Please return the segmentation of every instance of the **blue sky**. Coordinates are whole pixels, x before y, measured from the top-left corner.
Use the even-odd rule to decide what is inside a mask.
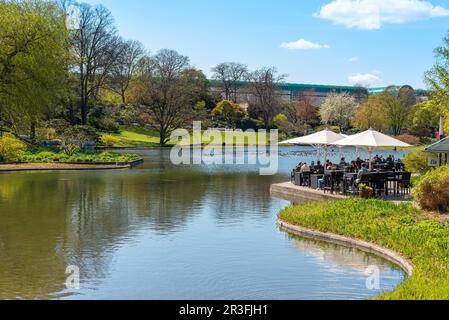
[[[84,2],[104,5],[112,12],[121,35],[127,38],[139,40],[153,53],[162,48],[170,48],[190,57],[191,63],[209,75],[211,67],[221,62],[233,61],[247,64],[252,69],[268,66],[276,66],[280,73],[287,74],[287,81],[301,83],[349,85],[357,82],[373,87],[394,84],[409,84],[417,88],[424,88],[423,74],[434,62],[434,48],[440,45],[449,28],[449,1],[432,0],[273,0],[88,0]]]

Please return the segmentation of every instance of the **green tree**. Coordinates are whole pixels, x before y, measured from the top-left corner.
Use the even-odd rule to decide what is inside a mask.
[[[445,117],[445,125],[447,129],[449,126],[449,31],[443,40],[443,44],[435,49],[435,55],[436,61],[432,69],[431,69],[425,73],[425,80],[432,93],[433,103],[438,106],[433,109],[438,111],[440,117]]]
[[[392,134],[396,136],[400,135],[405,128],[409,122],[410,116],[412,109],[400,97],[396,96],[386,93],[380,95],[381,102],[385,110],[386,110],[387,122],[388,125]]]
[[[368,100],[360,105],[360,106],[357,110],[353,121],[353,125],[357,128],[361,130],[367,130],[371,128],[379,131],[383,131],[388,127],[385,106],[381,100],[382,96],[377,95],[369,96]]]
[[[234,129],[235,129],[238,122],[240,120],[245,116],[245,110],[237,104],[231,101],[227,100],[222,100],[224,101],[219,102],[216,107],[212,111],[212,116],[219,119],[224,121],[227,125]]]
[[[3,120],[4,126],[2,130],[11,132],[17,136],[22,133],[29,132],[32,143],[35,138],[35,130],[38,123],[45,115],[50,115],[63,94],[66,74],[67,50],[68,39],[63,11],[50,1],[44,1],[20,0],[8,1],[2,0],[0,6],[0,120]]]

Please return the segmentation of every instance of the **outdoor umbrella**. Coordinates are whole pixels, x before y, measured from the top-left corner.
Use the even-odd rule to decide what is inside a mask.
[[[370,158],[370,171],[372,168],[372,154],[375,148],[384,147],[411,147],[410,145],[399,140],[381,133],[372,129],[371,129],[364,132],[348,137],[336,142],[332,143],[332,145],[343,146],[348,146],[361,147],[366,148],[369,154]]]
[[[284,144],[307,145],[311,145],[317,149],[318,160],[320,160],[320,149],[323,147],[325,151],[325,160],[327,160],[327,150],[329,146],[338,141],[343,139],[345,136],[326,129],[322,131],[306,136],[293,139],[281,142],[280,144]]]

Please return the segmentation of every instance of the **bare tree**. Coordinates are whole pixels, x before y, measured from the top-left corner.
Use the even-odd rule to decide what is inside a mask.
[[[309,89],[299,93],[297,100],[289,101],[284,104],[285,110],[284,109],[285,114],[293,124],[298,125],[314,125],[318,123],[318,114],[319,110],[315,105],[315,89]]]
[[[213,79],[219,82],[222,87],[223,93],[223,98],[226,100],[230,100],[237,104],[238,93],[239,89],[244,85],[242,83],[246,76],[248,71],[247,66],[243,64],[232,62],[229,63],[222,63],[218,65],[212,69],[213,73]]]
[[[73,31],[73,43],[77,69],[76,71],[79,75],[79,86],[81,117],[82,124],[86,124],[89,110],[89,101],[96,98],[99,90],[106,80],[112,69],[115,65],[121,49],[120,43],[111,13],[104,7],[100,5],[94,7],[87,4],[79,4],[80,20],[79,29]]]
[[[112,68],[107,87],[106,88],[119,95],[124,105],[126,102],[126,93],[135,74],[136,69],[140,60],[143,56],[145,52],[143,45],[139,42],[130,40],[131,41],[122,41],[120,45],[119,54],[116,62]]]
[[[181,127],[192,119],[192,112],[201,95],[204,93],[206,84],[205,78],[202,72],[191,68],[187,57],[181,55],[175,51],[165,49],[158,52],[154,57],[147,57],[141,60],[139,68],[139,99],[144,108],[147,109],[158,129],[160,136],[160,145],[166,144],[172,131]]]
[[[266,128],[270,128],[273,118],[279,113],[281,102],[281,98],[279,90],[279,85],[285,80],[285,75],[278,75],[277,70],[273,67],[266,67],[249,73],[248,72],[247,78],[249,90],[253,98],[251,104],[256,109],[263,121]]]

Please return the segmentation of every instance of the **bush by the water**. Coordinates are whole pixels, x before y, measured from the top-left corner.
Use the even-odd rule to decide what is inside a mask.
[[[27,147],[24,143],[13,136],[13,135],[5,133],[0,139],[0,162],[17,162]]]
[[[407,155],[405,157],[403,161],[406,167],[407,171],[415,173],[424,174],[430,170],[431,169],[428,165],[428,161],[427,156],[424,152],[420,151],[416,152],[414,152]]]
[[[430,171],[416,184],[413,192],[415,198],[421,207],[428,210],[444,212],[449,212],[449,166],[444,166]]]

